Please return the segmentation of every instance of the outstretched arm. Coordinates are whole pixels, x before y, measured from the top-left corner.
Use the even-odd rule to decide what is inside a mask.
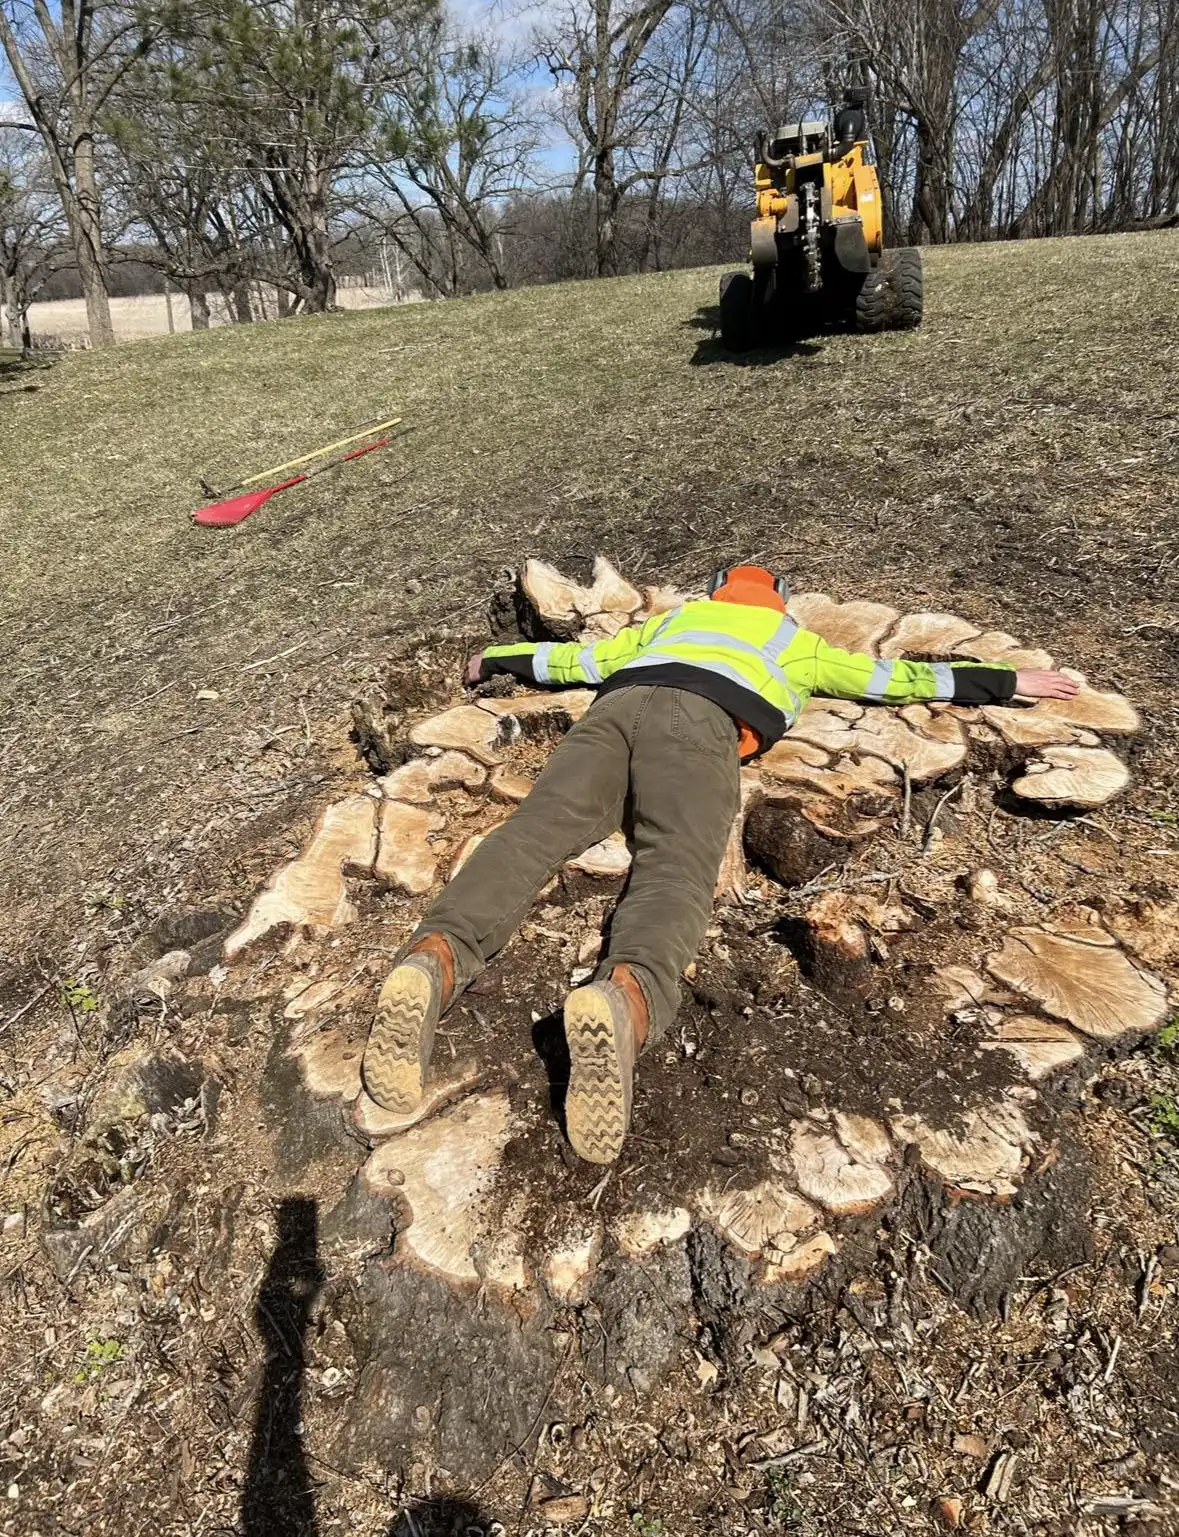
[[[1036,698],[1071,698],[1079,686],[1061,673],[1045,670],[1016,670],[1008,666],[966,660],[934,663],[880,659],[867,654],[844,651],[816,638],[814,692],[830,696],[867,702],[894,704],[941,701],[962,704],[1008,703],[1015,694]]]
[[[564,687],[597,685],[634,658],[651,639],[667,616],[660,614],[651,617],[640,626],[630,626],[605,639],[583,645],[577,642],[532,644],[522,643],[489,647],[471,658],[467,667],[466,682],[473,685],[500,673],[509,673],[526,681]]]

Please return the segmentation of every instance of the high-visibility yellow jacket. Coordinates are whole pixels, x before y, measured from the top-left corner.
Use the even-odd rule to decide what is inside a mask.
[[[1015,675],[1010,667],[966,661],[930,663],[882,659],[837,648],[772,608],[705,600],[689,602],[595,643],[545,643],[490,646],[484,653],[483,677],[504,671],[541,684],[600,687],[601,692],[637,684],[674,686],[707,697],[755,732],[763,749],[780,739],[797,719],[812,694],[893,705],[935,700],[965,703],[1004,702],[1013,695]]]

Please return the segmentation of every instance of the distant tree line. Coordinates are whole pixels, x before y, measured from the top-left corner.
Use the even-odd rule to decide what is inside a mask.
[[[508,28],[460,26],[435,0],[0,0],[0,47],[16,87],[16,106],[0,111],[0,296],[17,346],[28,306],[37,295],[72,288],[85,298],[92,344],[113,341],[109,302],[134,275],[140,292],[167,286],[187,298],[195,328],[209,324],[211,294],[235,320],[255,318],[260,284],[276,295],[279,314],[331,309],[340,275],[381,264],[427,296],[741,258],[749,214],[751,145],[756,128],[823,111],[849,82],[868,86],[889,241],[920,244],[1113,230],[1173,218],[1179,205],[1179,0],[563,0]]]

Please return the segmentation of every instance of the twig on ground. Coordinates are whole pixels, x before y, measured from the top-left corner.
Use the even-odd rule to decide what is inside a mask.
[[[4,1033],[16,1024],[38,1004],[49,992],[54,985],[51,980],[36,994],[0,1026],[0,1033]]]
[[[817,1454],[827,1449],[827,1441],[819,1439],[782,1454],[752,1462],[747,1466],[756,1471],[763,1471],[787,1465],[804,1457]]]
[[[303,640],[277,654],[260,659],[244,666],[240,671],[245,672],[252,671],[289,656],[310,643],[310,636]]]
[[[972,782],[973,776],[968,773],[939,798],[926,825],[922,845],[922,854],[928,854],[932,846],[934,833],[942,811],[952,798],[963,793],[967,785]]]
[[[614,1171],[611,1167],[593,1189],[587,1199],[595,1211],[599,1208],[600,1202]]]
[[[1150,1299],[1150,1290],[1158,1265],[1157,1255],[1152,1253],[1146,1260],[1143,1269],[1140,1285],[1137,1312],[1137,1316],[1140,1322],[1144,1318]]]
[[[902,840],[907,839],[910,830],[911,818],[912,783],[910,770],[907,762],[902,762],[901,766],[903,779],[903,795],[899,834]]]

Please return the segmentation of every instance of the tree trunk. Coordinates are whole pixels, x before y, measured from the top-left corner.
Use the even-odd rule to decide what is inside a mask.
[[[102,241],[101,210],[95,174],[93,140],[90,134],[84,132],[77,140],[74,150],[74,207],[72,217],[67,213],[72,231],[86,307],[91,346],[96,348],[115,344],[107,279],[105,253]]]
[[[242,282],[234,285],[231,292],[232,313],[235,322],[239,324],[248,324],[253,322],[254,318],[248,282]]]
[[[617,219],[621,198],[615,179],[613,151],[606,147],[595,156],[594,182],[595,198],[595,257],[596,273],[599,277],[616,275],[618,270],[617,245]]]
[[[210,326],[210,311],[203,283],[192,281],[185,284],[185,291],[190,307],[192,331],[207,330]]]
[[[4,313],[4,328],[8,333],[10,346],[16,349],[19,345],[15,325],[14,305],[10,281],[6,272],[0,269],[0,306]],[[0,330],[0,343],[2,343],[4,333]]]

